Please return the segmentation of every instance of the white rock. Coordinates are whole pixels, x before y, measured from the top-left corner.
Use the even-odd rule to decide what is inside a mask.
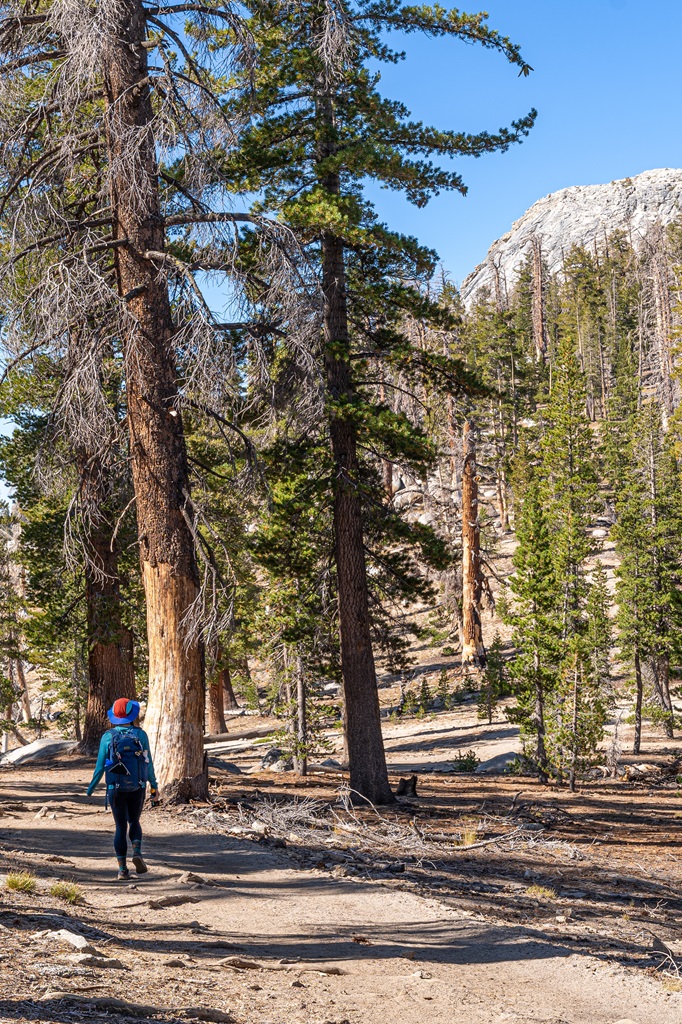
[[[495,295],[495,265],[499,266],[500,284],[510,294],[520,270],[530,250],[531,239],[536,237],[541,241],[543,257],[551,274],[560,270],[564,253],[577,244],[592,249],[595,244],[602,245],[606,236],[620,229],[638,245],[656,222],[665,226],[678,219],[682,210],[682,169],[663,168],[644,172],[636,176],[600,185],[573,186],[551,194],[538,201],[514,224],[509,232],[493,243],[485,260],[462,282],[462,298],[467,306],[471,306],[482,289],[486,288]]]
[[[80,934],[72,932],[67,929],[61,929],[45,933],[45,937],[51,940],[67,944],[85,953],[98,954],[98,951],[89,942],[86,937]]]
[[[80,966],[86,966],[110,969],[125,970],[126,968],[122,962],[114,958],[84,952],[72,954],[67,958],[72,962]]]

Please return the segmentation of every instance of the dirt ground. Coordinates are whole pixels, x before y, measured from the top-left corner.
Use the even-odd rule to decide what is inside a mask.
[[[435,771],[458,750],[473,746],[483,758],[517,744],[503,720],[484,727],[466,710],[386,728],[388,756],[395,777],[419,765],[418,796],[389,809],[358,811],[338,805],[343,773],[314,774],[306,782],[289,773],[260,772],[253,744],[233,738],[211,758],[212,805],[145,811],[145,852],[151,872],[128,883],[115,882],[111,821],[100,798],[84,795],[93,763],[69,755],[48,764],[0,770],[0,872],[29,868],[37,878],[32,895],[0,890],[0,1021],[104,1021],[132,1019],[133,1010],[106,1002],[113,997],[137,1004],[137,1019],[234,1021],[238,1024],[548,1024],[679,1024],[682,1019],[682,890],[682,801],[673,782],[598,781],[573,794],[509,775],[448,775]],[[101,955],[121,962],[119,967],[78,962],[73,948],[44,933],[64,928],[80,933]],[[57,878],[78,883],[82,904],[73,906],[47,893]],[[666,764],[675,753],[651,735],[644,742],[656,750],[638,760]],[[179,881],[185,871],[196,873],[204,883]],[[176,904],[160,908],[154,900],[176,896]]]

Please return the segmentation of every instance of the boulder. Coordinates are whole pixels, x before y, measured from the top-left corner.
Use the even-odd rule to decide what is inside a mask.
[[[518,758],[519,754],[515,751],[509,751],[495,756],[479,764],[476,769],[476,773],[502,773],[508,770],[509,765]]]

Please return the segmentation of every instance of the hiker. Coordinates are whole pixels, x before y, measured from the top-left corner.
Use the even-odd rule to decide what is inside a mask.
[[[115,823],[114,847],[118,864],[118,881],[131,878],[127,863],[127,835],[128,829],[133,848],[133,863],[138,874],[146,873],[148,869],[142,857],[142,831],[140,821],[148,781],[151,788],[151,807],[158,806],[158,791],[147,734],[134,724],[139,715],[141,705],[136,701],[120,697],[106,714],[114,727],[103,734],[92,780],[86,792],[90,797],[104,775],[106,784],[105,807],[110,805]]]

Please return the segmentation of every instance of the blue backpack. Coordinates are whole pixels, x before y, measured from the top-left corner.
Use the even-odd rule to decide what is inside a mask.
[[[105,762],[105,773],[107,789],[112,788],[118,792],[133,792],[146,787],[149,772],[148,765],[148,756],[134,729],[112,730],[108,756]]]

